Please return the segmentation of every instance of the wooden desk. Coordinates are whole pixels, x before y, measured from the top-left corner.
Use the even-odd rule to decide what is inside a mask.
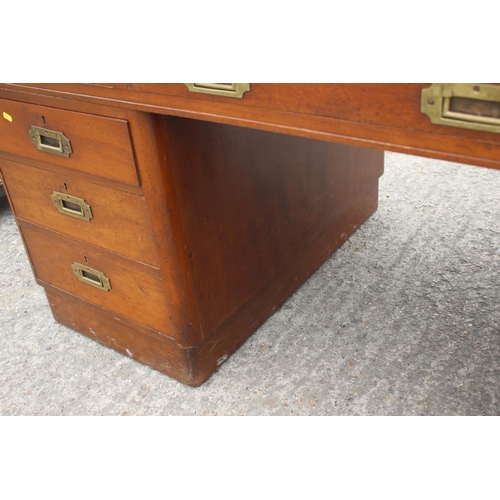
[[[234,89],[221,84],[226,96],[193,92],[184,84],[104,84],[0,85],[0,93],[3,117],[0,121],[0,170],[38,283],[44,287],[56,320],[119,351],[191,385],[199,385],[273,313],[377,207],[378,178],[383,172],[383,149],[500,169],[500,135],[494,131],[433,124],[421,110],[423,106],[435,106],[438,98],[421,95],[429,85],[401,85],[251,84],[240,98],[233,95]],[[485,87],[470,86],[479,101]],[[497,121],[495,104],[487,121]]]

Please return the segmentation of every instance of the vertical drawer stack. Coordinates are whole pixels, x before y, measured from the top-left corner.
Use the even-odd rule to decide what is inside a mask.
[[[11,101],[0,100],[2,110],[0,170],[37,280],[46,290],[52,306],[56,299],[66,301],[62,309],[69,311],[68,301],[73,298],[82,307],[96,306],[94,314],[103,314],[127,328],[149,330],[168,340],[172,335],[167,302],[159,269],[159,260],[146,204],[139,182],[127,120],[94,115]],[[62,321],[72,326],[79,323],[75,315]]]

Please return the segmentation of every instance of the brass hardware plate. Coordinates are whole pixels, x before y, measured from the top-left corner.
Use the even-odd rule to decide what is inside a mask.
[[[190,92],[194,92],[227,97],[242,98],[244,93],[250,90],[250,83],[185,83]]]
[[[421,91],[421,112],[429,117],[432,123],[488,132],[500,133],[500,86],[483,84],[433,84],[428,88]]]
[[[42,151],[66,157],[69,157],[72,152],[70,141],[63,133],[35,126],[31,126],[29,133],[32,141],[37,148]]]
[[[111,287],[109,279],[101,272],[76,262],[74,262],[71,267],[72,267],[74,273],[80,281],[105,291],[109,291]]]
[[[64,193],[54,191],[51,197],[53,204],[60,213],[84,220],[89,221],[93,217],[91,207],[82,198],[78,198]]]

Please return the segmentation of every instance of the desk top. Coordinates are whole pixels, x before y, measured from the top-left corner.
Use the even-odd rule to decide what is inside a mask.
[[[493,130],[475,130],[458,125],[448,126],[433,123],[422,110],[426,102],[435,102],[421,91],[430,88],[430,84],[248,84],[248,90],[239,98],[230,95],[213,95],[191,91],[186,84],[101,84],[0,84],[0,98],[16,100],[63,108],[84,111],[86,103],[131,109],[160,114],[179,116],[240,126],[353,145],[393,151],[500,169],[500,120],[497,116],[499,103],[495,101],[490,121],[494,123]],[[461,84],[477,93],[487,87],[500,90],[500,85]],[[237,84],[188,84],[228,86]],[[478,101],[488,105],[491,101]]]

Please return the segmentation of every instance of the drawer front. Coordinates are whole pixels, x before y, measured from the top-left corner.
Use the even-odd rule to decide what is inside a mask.
[[[163,283],[154,270],[138,264],[130,265],[125,259],[81,242],[44,229],[21,222],[20,227],[35,274],[40,280],[113,312],[156,330],[168,336],[172,336],[172,327],[169,319],[170,311],[163,290]]]
[[[128,121],[68,111],[0,99],[0,106],[2,113],[0,120],[0,150],[11,154],[60,166],[132,185],[139,185],[128,127]]]
[[[144,198],[139,196],[80,180],[75,177],[54,173],[7,160],[0,160],[0,167],[8,189],[16,216],[27,221],[43,226],[144,263],[158,267],[158,258]]]

